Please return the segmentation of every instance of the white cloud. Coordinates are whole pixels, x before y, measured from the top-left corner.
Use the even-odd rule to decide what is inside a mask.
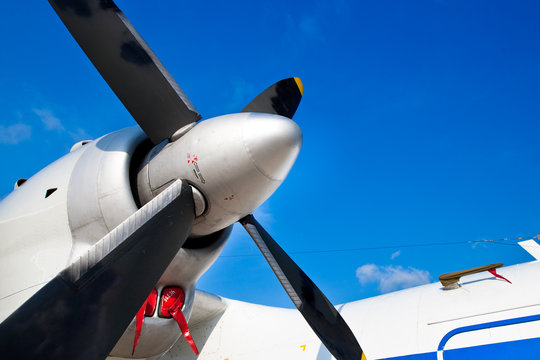
[[[17,123],[19,124],[14,124],[6,127],[0,124],[0,144],[5,144],[14,145],[19,143],[30,138],[32,129],[31,126],[21,123]]]
[[[53,115],[53,114],[50,110],[44,109],[34,109],[33,111],[40,119],[44,125],[47,131],[48,130],[52,130],[56,131],[60,133],[65,131],[65,129],[63,125],[59,119]]]
[[[48,109],[33,109],[34,114],[36,114],[44,126],[46,131],[55,131],[60,134],[66,134],[70,136],[73,141],[77,141],[89,139],[91,138],[84,129],[78,128],[74,131],[70,129],[66,129],[60,119],[54,115],[52,111]]]
[[[380,266],[373,264],[367,264],[360,267],[356,270],[356,275],[361,285],[366,285],[370,283],[377,283],[380,291],[384,293],[407,288],[427,283],[429,283],[431,277],[429,272],[411,267],[405,268],[398,266],[391,265],[387,266]]]
[[[254,216],[260,223],[265,224],[268,226],[274,223],[276,221],[275,220],[271,212],[267,203],[264,203],[255,210],[253,214]]]
[[[397,251],[393,253],[392,252],[391,259],[392,260],[393,260],[399,256],[400,256],[401,252],[399,249],[398,251]]]
[[[78,142],[79,141],[84,140],[88,140],[93,138],[83,129],[79,128],[74,131],[68,131],[68,133],[74,141]]]

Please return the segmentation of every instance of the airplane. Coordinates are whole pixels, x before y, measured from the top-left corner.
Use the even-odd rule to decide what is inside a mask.
[[[94,141],[76,143],[68,154],[29,179],[17,181],[15,190],[0,203],[2,243],[2,293],[0,335],[4,352],[8,357],[143,358],[257,359],[261,358],[340,359],[368,358],[437,359],[494,357],[534,358],[539,336],[537,261],[496,270],[501,264],[448,275],[449,285],[436,283],[334,307],[250,214],[271,195],[284,180],[301,148],[302,133],[292,119],[302,96],[302,84],[298,78],[285,79],[267,88],[239,113],[199,121],[199,114],[113,1],[73,0],[49,1],[71,33],[140,126],[108,134]],[[227,242],[233,223],[239,221],[249,232],[300,312],[239,302],[195,290],[197,279],[210,267]],[[538,260],[538,244],[529,241],[522,246]]]

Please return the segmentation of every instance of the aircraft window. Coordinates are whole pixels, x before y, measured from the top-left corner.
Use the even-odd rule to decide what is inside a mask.
[[[57,189],[58,188],[49,188],[51,189],[47,189],[45,196],[45,198],[47,198],[54,193]]]

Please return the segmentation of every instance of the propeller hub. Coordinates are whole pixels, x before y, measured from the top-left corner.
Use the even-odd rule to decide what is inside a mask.
[[[220,230],[230,225],[246,215],[251,213],[269,197],[282,183],[295,161],[302,144],[302,134],[300,128],[292,120],[279,115],[256,113],[240,113],[217,117],[200,122],[187,133],[174,142],[157,145],[148,155],[138,175],[138,191],[142,204],[149,201],[176,179],[184,179],[200,191],[206,201],[206,207],[204,213],[197,217],[193,224],[192,236],[203,236]]]

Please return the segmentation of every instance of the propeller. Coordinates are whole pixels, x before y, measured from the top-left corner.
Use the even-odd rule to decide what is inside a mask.
[[[73,286],[62,276],[55,278],[8,319],[9,326],[0,329],[4,333],[16,328],[20,319],[23,329],[36,331],[36,339],[42,339],[46,331],[59,334],[54,342],[64,336],[63,345],[55,348],[59,353],[50,352],[53,356],[72,357],[81,354],[88,344],[83,342],[86,336],[92,338],[92,344],[97,348],[90,353],[105,357],[118,339],[167,265],[184,241],[193,222],[193,209],[188,209],[187,202],[193,202],[193,197],[182,196],[177,206],[185,210],[181,213],[170,214],[167,207],[151,218],[125,242],[134,244],[133,249],[122,252],[125,262],[120,261],[120,255],[110,258],[116,250],[94,266],[81,279],[89,279],[84,287]],[[153,143],[157,144],[167,139],[175,138],[201,117],[190,101],[159,60],[112,0],[48,0],[57,14],[99,72]],[[248,215],[240,220],[263,254],[295,305],[324,344],[337,359],[358,359],[365,357],[354,335],[341,316],[319,289],[252,216]],[[303,86],[299,78],[288,78],[273,84],[251,101],[242,111],[280,115],[292,119],[303,96]],[[110,315],[118,322],[110,330],[104,329],[101,320]],[[146,247],[153,238],[161,240],[165,245],[157,249]],[[147,264],[145,271],[133,264],[135,257]],[[39,350],[39,354],[47,354],[52,345],[45,343]],[[34,313],[41,313],[45,322],[30,319]],[[125,284],[118,287],[109,282],[118,277]],[[17,340],[18,350],[30,341]],[[123,297],[131,300],[119,301],[121,289],[127,291]],[[79,325],[76,320],[96,317]],[[53,328],[47,328],[47,322],[56,322]],[[174,242],[170,236],[180,231],[182,236],[174,235]],[[139,256],[142,250],[149,252],[146,256]],[[85,317],[77,317],[82,309],[85,313]],[[154,263],[158,254],[165,257]],[[139,276],[143,276],[145,281],[139,285]],[[60,308],[67,304],[66,314]],[[121,307],[126,301],[129,306]],[[57,309],[48,313],[49,308]],[[103,291],[108,296],[100,296]],[[76,326],[80,331],[72,331]]]
[[[174,256],[178,252],[190,233],[194,215],[194,207],[191,189],[187,182],[178,181],[167,189],[127,219],[92,247],[85,254],[50,281],[0,324],[0,346],[3,358],[20,359],[102,359],[106,358]]]
[[[280,115],[292,119],[300,103],[303,93],[303,85],[301,81],[298,77],[284,79],[270,86],[249,103],[241,112],[254,112],[274,114]]]
[[[294,304],[329,351],[337,359],[363,359],[363,352],[351,330],[339,313],[322,292],[291,258],[285,252],[255,219],[252,215],[248,215],[239,221],[252,238],[270,266],[281,284]]]
[[[177,130],[202,118],[189,99],[147,44],[112,0],[49,0],[49,2],[79,45],[123,104],[154,144],[171,137]]]
[[[365,359],[362,349],[348,325],[335,308],[322,292],[266,231],[251,214],[239,220],[239,221],[252,238],[274,272],[279,281],[296,307],[325,346],[336,359]],[[274,114],[284,116],[292,119],[300,103],[303,93],[303,84],[299,78],[295,77],[282,80],[270,86],[247,105],[241,112],[257,112]]]

